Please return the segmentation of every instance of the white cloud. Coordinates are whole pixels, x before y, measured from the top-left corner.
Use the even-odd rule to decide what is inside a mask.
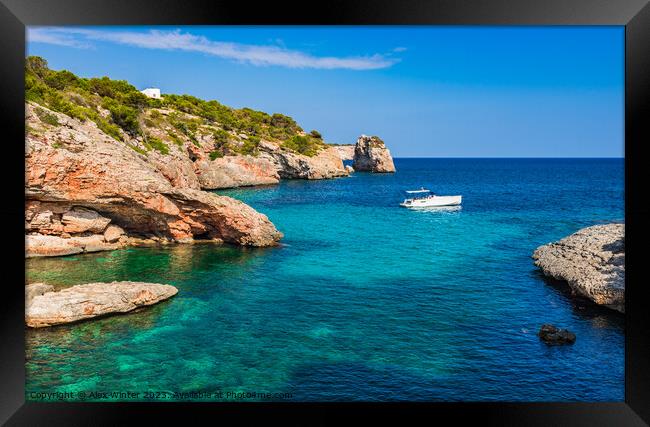
[[[149,49],[174,50],[200,53],[257,66],[279,66],[291,68],[370,70],[388,68],[400,60],[379,54],[351,57],[317,56],[297,50],[288,49],[283,46],[246,44],[216,41],[179,30],[166,31],[160,30],[151,30],[146,32],[124,31],[112,31],[59,27],[41,27],[28,29],[28,42],[46,43],[79,48],[89,47],[89,41],[102,41]]]
[[[74,36],[59,32],[49,31],[46,29],[36,28],[34,29],[28,29],[27,37],[29,42],[45,43],[49,44],[79,48],[90,48],[91,46],[89,43],[78,40]]]

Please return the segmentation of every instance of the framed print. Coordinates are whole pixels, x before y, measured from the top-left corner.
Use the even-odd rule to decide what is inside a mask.
[[[434,420],[442,416],[497,425],[645,425],[650,419],[647,293],[642,269],[648,234],[648,202],[645,198],[650,9],[644,1],[603,2],[409,1],[403,3],[355,1],[304,6],[234,4],[223,2],[107,2],[2,0],[2,115],[5,145],[7,270],[12,273],[5,286],[2,421],[10,425],[143,423],[158,417],[186,422],[193,413],[245,424],[274,417],[297,423],[331,423],[350,418],[420,416]]]

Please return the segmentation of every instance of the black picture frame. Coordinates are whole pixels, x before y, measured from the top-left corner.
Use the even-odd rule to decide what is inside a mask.
[[[186,423],[201,415],[217,422],[228,416],[229,421],[250,422],[249,417],[264,417],[259,421],[268,422],[269,417],[279,417],[292,423],[328,424],[343,417],[361,420],[419,415],[433,422],[451,418],[456,423],[471,421],[497,425],[645,425],[650,422],[650,310],[646,307],[649,293],[643,267],[649,233],[650,206],[643,181],[649,176],[645,146],[650,140],[648,129],[650,106],[650,6],[646,0],[516,0],[470,0],[402,1],[372,0],[313,2],[297,4],[272,2],[256,3],[226,1],[124,0],[0,0],[0,118],[3,154],[3,206],[0,212],[6,244],[4,276],[0,310],[2,337],[0,348],[0,421],[12,425],[117,425],[175,420]],[[20,281],[24,282],[24,189],[19,182],[24,181],[24,86],[25,26],[34,25],[117,25],[204,25],[208,24],[367,25],[625,25],[625,138],[626,306],[625,402],[575,403],[557,402],[535,403],[410,403],[388,404],[362,403],[254,404],[212,403],[141,404],[125,403],[47,403],[25,402],[24,293]]]

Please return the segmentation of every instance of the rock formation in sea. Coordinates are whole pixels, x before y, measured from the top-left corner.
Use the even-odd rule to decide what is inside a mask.
[[[390,173],[395,172],[395,167],[390,152],[386,147],[383,141],[378,136],[371,136],[361,135],[357,140],[354,150],[353,167],[355,171],[369,171],[379,173]]]
[[[108,136],[91,120],[82,121],[29,103],[26,109],[28,131],[26,145],[26,227],[28,255],[56,255],[110,249],[129,243],[128,237],[180,242],[187,242],[195,239],[223,241],[242,245],[267,246],[274,244],[283,236],[266,217],[240,201],[200,190],[190,168],[185,176],[182,168],[175,168],[173,176],[158,168],[155,160]],[[42,120],[43,110],[50,119]],[[47,123],[56,120],[57,125]],[[182,163],[179,155],[176,161]]]
[[[576,341],[576,337],[574,333],[571,332],[566,329],[560,329],[553,325],[549,324],[542,325],[538,334],[539,338],[546,343],[551,345],[572,344]]]
[[[174,296],[179,291],[175,287],[165,284],[123,281],[107,283],[92,283],[73,286],[56,292],[52,286],[40,283],[27,285],[25,290],[26,302],[25,321],[27,326],[37,328],[80,321],[110,314],[126,313],[141,307],[152,305]]]
[[[539,267],[545,275],[558,280],[566,281],[574,294],[589,298],[597,304],[611,308],[620,312],[624,312],[625,302],[625,253],[624,224],[606,224],[584,228],[573,234],[558,241],[541,246],[535,250],[533,257],[535,265]]]

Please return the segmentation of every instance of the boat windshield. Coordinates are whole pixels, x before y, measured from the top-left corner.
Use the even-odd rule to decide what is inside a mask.
[[[418,190],[406,190],[406,193],[412,194],[421,193],[430,193],[430,190],[422,188]]]

